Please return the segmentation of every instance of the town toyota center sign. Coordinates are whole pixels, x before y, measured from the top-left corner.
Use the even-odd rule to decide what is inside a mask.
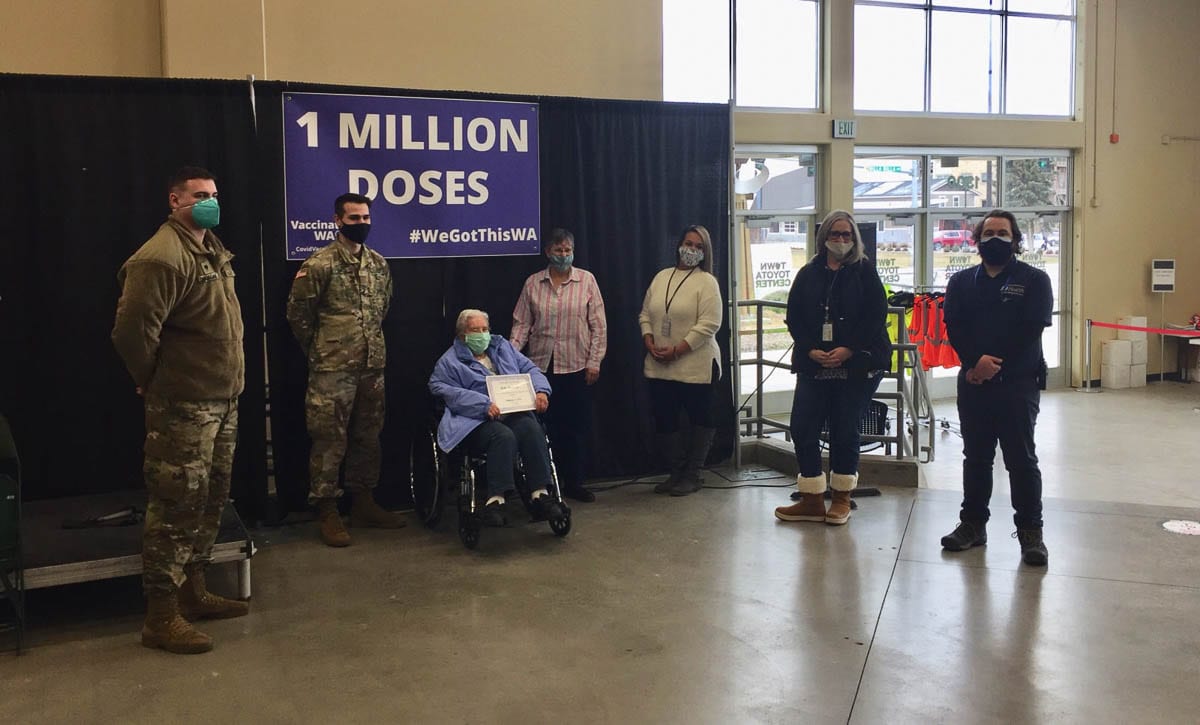
[[[283,99],[287,259],[301,261],[336,238],[333,199],[350,191],[372,198],[370,246],[387,258],[523,255],[540,253],[540,202],[537,104],[530,103],[304,93],[289,93]]]

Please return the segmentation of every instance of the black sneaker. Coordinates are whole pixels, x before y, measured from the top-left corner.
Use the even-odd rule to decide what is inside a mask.
[[[545,494],[535,499],[531,502],[535,520],[542,521],[550,521],[564,518],[566,514],[562,504],[549,494]]]
[[[1025,564],[1032,566],[1046,566],[1048,559],[1048,551],[1043,540],[1042,529],[1018,529],[1013,536],[1018,539],[1022,553],[1022,559]]]
[[[507,523],[506,517],[504,511],[504,504],[500,502],[492,502],[486,504],[481,515],[481,521],[485,526],[494,527],[504,527]]]
[[[975,522],[961,521],[953,532],[941,538],[941,546],[948,551],[962,551],[976,546],[987,545],[986,524],[982,522]]]

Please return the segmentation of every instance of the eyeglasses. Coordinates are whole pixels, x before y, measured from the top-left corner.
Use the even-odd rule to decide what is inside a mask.
[[[853,237],[853,231],[831,231],[828,236],[829,238],[847,240],[851,240]]]

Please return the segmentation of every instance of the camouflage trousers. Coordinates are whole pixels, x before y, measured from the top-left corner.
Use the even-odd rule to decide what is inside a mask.
[[[210,401],[172,401],[157,397],[147,397],[145,404],[144,476],[149,495],[143,537],[143,588],[147,595],[175,592],[184,580],[183,568],[190,563],[207,564],[211,559],[211,550],[217,535],[221,515],[229,496],[238,420],[237,399]]]
[[[379,438],[385,415],[384,370],[348,370],[344,371],[310,371],[306,399],[306,415],[308,431],[312,441],[309,502],[314,503],[317,499],[338,497],[342,494],[338,484],[343,464],[345,488],[351,492],[371,490],[377,485],[380,472],[381,450]]]

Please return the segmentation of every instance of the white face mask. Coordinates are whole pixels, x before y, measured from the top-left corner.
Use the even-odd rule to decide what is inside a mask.
[[[833,254],[835,258],[840,260],[845,258],[849,254],[855,244],[849,240],[844,242],[828,240],[826,244],[827,249]]]
[[[687,267],[694,267],[700,264],[704,257],[704,254],[702,250],[684,246],[680,246],[678,251],[680,262]]]

